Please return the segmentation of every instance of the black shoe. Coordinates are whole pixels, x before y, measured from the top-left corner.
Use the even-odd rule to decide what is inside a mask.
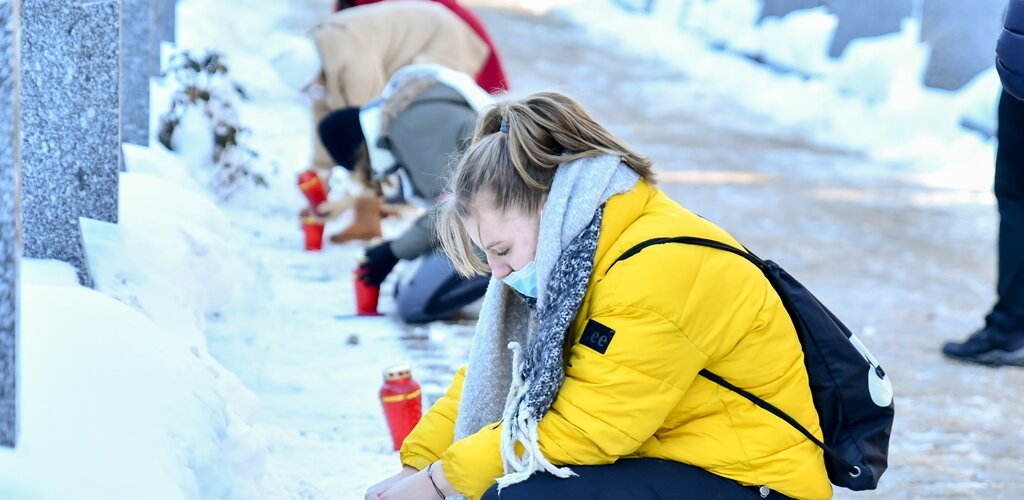
[[[943,354],[948,357],[962,361],[971,362],[989,366],[1024,366],[1024,335],[1008,334],[990,326],[987,326],[972,335],[963,342],[947,342],[942,349]]]

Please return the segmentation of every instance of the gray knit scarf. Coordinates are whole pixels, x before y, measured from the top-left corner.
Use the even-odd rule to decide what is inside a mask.
[[[503,420],[501,451],[505,475],[498,479],[499,488],[517,483],[542,470],[562,478],[574,475],[570,469],[553,466],[539,449],[537,425],[555,400],[564,380],[563,350],[568,329],[578,312],[589,282],[603,214],[603,205],[611,197],[632,189],[640,178],[617,157],[602,156],[573,161],[558,166],[542,215],[535,259],[539,295],[533,308],[502,281],[492,279],[485,296],[474,338],[455,427],[455,439],[466,437],[499,420]],[[514,452],[517,442],[525,449],[520,457]]]

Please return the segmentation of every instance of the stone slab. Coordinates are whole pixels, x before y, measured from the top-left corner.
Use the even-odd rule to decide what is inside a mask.
[[[91,286],[79,228],[79,216],[116,223],[118,210],[118,179],[120,159],[119,72],[120,0],[83,1],[77,0],[20,0],[21,60],[20,71],[22,198],[24,248],[26,257],[64,260],[75,266],[84,285]]]
[[[155,24],[157,32],[157,39],[160,41],[175,42],[176,38],[176,0],[155,0],[156,12]]]
[[[922,40],[931,44],[932,50],[925,76],[925,84],[932,87],[954,90],[960,88],[978,74],[994,66],[996,41],[1001,29],[1004,10],[1007,4],[1007,0],[924,0],[922,16]]]
[[[826,0],[763,0],[762,9],[760,19],[771,17],[783,17],[787,14],[794,11],[799,10],[817,7],[825,4]]]
[[[18,58],[15,52],[17,32],[17,0],[0,0],[0,447],[14,447],[16,443],[18,423],[17,405],[18,285],[20,242],[17,220],[19,206],[18,161],[17,140],[18,107],[15,94]]]
[[[160,74],[160,41],[158,37],[156,21],[158,13],[157,5],[166,0],[122,0],[121,19],[121,75],[120,79],[122,112],[121,117],[121,132],[123,141],[145,146],[149,145],[150,97],[150,77]]]
[[[837,15],[839,20],[830,51],[832,57],[840,56],[848,43],[855,39],[883,35],[898,32],[902,29],[902,20],[912,15],[912,0],[827,0],[830,11]]]

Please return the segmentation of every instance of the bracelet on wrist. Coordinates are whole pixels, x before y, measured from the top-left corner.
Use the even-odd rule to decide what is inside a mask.
[[[437,485],[432,476],[432,470],[433,462],[426,469],[428,477],[433,487],[441,499],[447,498]]]

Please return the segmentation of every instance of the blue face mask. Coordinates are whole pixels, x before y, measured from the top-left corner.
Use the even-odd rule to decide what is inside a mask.
[[[538,295],[538,288],[534,262],[532,259],[528,264],[521,269],[511,273],[503,278],[502,281],[523,295],[531,298],[536,299]]]

